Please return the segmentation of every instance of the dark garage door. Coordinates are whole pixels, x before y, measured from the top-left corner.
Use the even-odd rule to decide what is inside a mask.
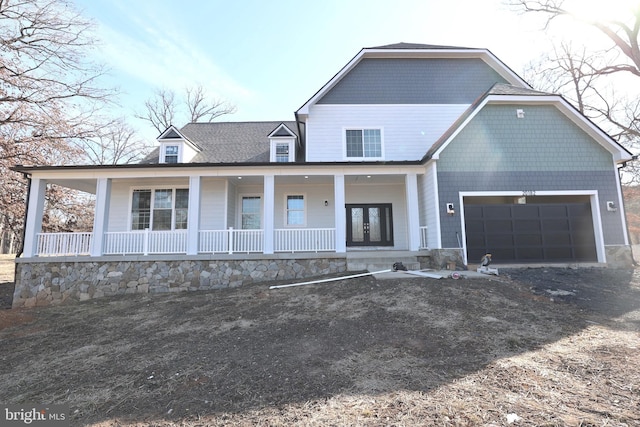
[[[485,253],[491,253],[495,263],[522,262],[545,262],[550,261],[565,262],[569,261],[588,262],[597,261],[597,256],[590,203],[571,203],[569,204],[519,204],[501,205],[497,204],[473,205],[465,205],[465,219],[468,259],[469,264],[478,262]]]

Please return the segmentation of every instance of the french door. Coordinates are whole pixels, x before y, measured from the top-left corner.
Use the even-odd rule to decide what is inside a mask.
[[[392,208],[392,204],[346,204],[347,222],[347,246],[393,246]]]

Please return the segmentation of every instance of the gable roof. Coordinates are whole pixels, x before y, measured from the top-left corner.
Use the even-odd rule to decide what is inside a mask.
[[[265,121],[263,122],[229,122],[189,123],[180,129],[180,134],[198,146],[201,150],[190,163],[248,163],[263,162],[268,163],[270,159],[269,153],[270,147],[269,135],[283,124],[297,137],[295,122],[291,121]],[[159,149],[156,149],[140,163],[145,164],[159,163]]]
[[[489,103],[511,103],[528,104],[526,103],[553,105],[562,113],[612,154],[615,161],[621,163],[631,160],[634,155],[594,123],[583,115],[571,104],[560,95],[498,83],[469,107],[429,149],[421,161],[425,162],[430,159],[438,159],[440,154],[462,129]]]
[[[475,58],[483,61],[510,84],[518,87],[527,88],[532,87],[506,65],[491,53],[488,49],[461,47],[442,46],[408,43],[403,42],[394,44],[370,48],[363,48],[350,61],[295,112],[296,116],[306,116],[309,112],[309,108],[316,103],[333,88],[364,59],[373,58]]]

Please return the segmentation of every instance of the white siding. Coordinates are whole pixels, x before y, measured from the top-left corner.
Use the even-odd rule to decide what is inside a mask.
[[[333,185],[276,185],[275,194],[275,228],[289,228],[285,225],[286,221],[286,195],[304,195],[306,222],[304,226],[298,228],[335,228],[334,205],[333,201],[334,200]],[[325,200],[328,202],[328,206],[323,205]]]
[[[236,227],[236,222],[237,190],[236,186],[232,182],[228,181],[227,204],[227,217],[226,228],[232,227]]]
[[[226,180],[222,179],[214,179],[202,178],[201,194],[200,217],[200,229],[205,230],[220,230],[226,228],[226,210],[225,205],[227,201],[226,188]]]
[[[420,160],[428,150],[436,141],[468,107],[468,105],[315,105],[311,108],[306,128],[307,132],[307,161],[331,161],[344,160],[344,128],[383,128],[383,160]]]
[[[407,214],[406,207],[406,192],[404,183],[400,184],[345,184],[346,199],[345,204],[372,203],[392,203],[393,228],[394,244],[393,248],[399,250],[408,250],[408,244]],[[415,233],[419,232],[416,229]]]

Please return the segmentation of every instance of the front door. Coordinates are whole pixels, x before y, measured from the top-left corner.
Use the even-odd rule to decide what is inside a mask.
[[[347,222],[347,246],[393,246],[392,208],[390,204],[346,204]]]

